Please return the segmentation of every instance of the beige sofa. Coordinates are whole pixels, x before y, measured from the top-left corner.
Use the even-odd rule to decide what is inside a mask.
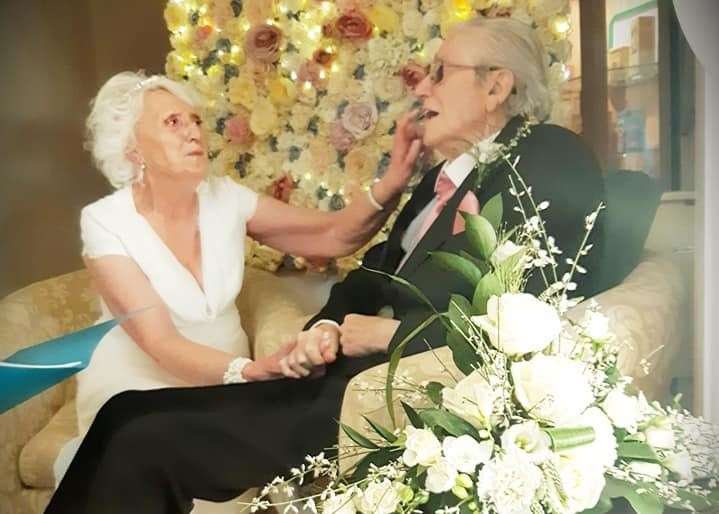
[[[666,258],[655,254],[647,254],[641,263],[623,283],[596,298],[609,316],[613,329],[634,347],[622,353],[622,370],[637,377],[637,384],[655,397],[664,397],[668,390],[673,360],[684,341],[682,324],[686,292],[676,266]],[[74,407],[74,382],[70,380],[53,388],[0,416],[0,514],[36,514],[42,511],[48,500],[53,486],[52,465],[61,447],[76,434]],[[0,356],[7,356],[22,347],[90,325],[97,315],[97,306],[86,271],[79,271],[34,284],[0,300]],[[256,356],[272,352],[284,335],[297,331],[315,308],[308,307],[302,284],[289,277],[281,277],[257,270],[247,270],[245,286],[237,302]],[[374,387],[383,380],[386,366],[378,366],[355,377],[348,387],[343,404],[341,421],[361,429],[364,423],[360,415],[367,414],[388,424],[382,396],[365,391],[367,383]],[[447,350],[442,348],[435,356],[427,352],[404,359],[399,372],[410,373],[416,382],[431,379],[446,380],[437,359],[451,363]],[[648,377],[640,373],[640,359],[663,345],[663,351],[655,355],[653,371]],[[578,317],[584,307],[580,305],[572,312]],[[312,294],[320,296],[315,288]]]

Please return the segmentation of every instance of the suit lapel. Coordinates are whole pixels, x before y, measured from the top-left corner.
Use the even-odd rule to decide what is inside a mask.
[[[427,257],[429,253],[438,247],[453,235],[452,230],[456,213],[461,201],[470,189],[474,187],[478,171],[474,169],[465,179],[424,236],[415,247],[407,261],[398,274],[405,277],[412,273]],[[507,144],[515,135],[519,127],[526,119],[521,116],[516,116],[510,120],[497,137],[495,141],[501,144]],[[487,178],[487,184],[482,184],[481,189],[478,193],[480,203],[489,200],[484,193],[490,190],[489,186],[495,182],[501,174],[501,170],[505,168],[500,162],[496,164],[501,168]],[[439,170],[439,166],[433,170],[435,177]],[[389,272],[393,272],[397,268],[392,268]],[[395,266],[399,263],[398,259]]]
[[[419,214],[426,205],[431,201],[434,196],[434,185],[438,174],[441,167],[441,163],[427,172],[398,216],[388,238],[385,248],[385,254],[382,261],[382,267],[385,272],[394,273],[402,257],[401,242],[404,235],[409,225]]]

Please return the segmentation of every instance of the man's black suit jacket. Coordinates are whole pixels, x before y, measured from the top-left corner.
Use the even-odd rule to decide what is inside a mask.
[[[535,202],[550,201],[550,207],[542,213],[548,234],[554,237],[563,254],[557,257],[562,264],[561,270],[566,269],[565,258],[574,256],[585,232],[585,217],[605,200],[603,179],[596,160],[577,135],[563,128],[547,124],[533,126],[530,134],[520,142],[511,155],[520,157],[516,168],[532,191]],[[402,340],[431,314],[430,310],[405,287],[384,276],[361,268],[348,274],[345,280],[335,285],[324,308],[308,322],[307,328],[320,319],[330,319],[341,323],[347,314],[376,315],[383,306],[391,306],[400,325],[390,345]],[[468,242],[464,233],[452,235],[452,226],[459,202],[476,181],[476,171],[473,171],[459,188],[437,219],[416,247],[398,274],[419,288],[440,312],[447,309],[451,294],[460,294],[471,299],[473,293],[468,283],[453,273],[440,268],[428,258],[428,252],[440,250],[458,253],[461,249],[468,250]],[[400,242],[409,224],[434,196],[434,183],[441,167],[437,166],[426,174],[399,215],[387,241],[371,248],[364,258],[363,267],[394,273],[404,255]],[[503,223],[509,228],[524,223],[521,214],[515,211],[516,199],[509,194],[509,176],[514,172],[504,163],[497,166],[477,191],[480,206],[501,192],[504,206]],[[588,256],[581,261],[591,274],[576,276],[579,286],[576,295],[591,296],[603,288],[593,277],[598,276],[603,235],[601,219],[595,227],[591,240],[594,245]],[[435,322],[408,344],[404,354],[412,354],[427,349],[427,343],[434,347],[445,344],[443,329],[439,322]],[[505,143],[512,139],[525,119],[515,116],[498,135],[497,142]],[[538,294],[545,288],[537,273],[528,282],[528,291]],[[377,363],[387,359],[385,354],[374,357]],[[356,363],[362,369],[369,363]]]

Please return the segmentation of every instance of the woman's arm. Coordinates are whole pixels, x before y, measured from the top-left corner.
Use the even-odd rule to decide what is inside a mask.
[[[163,369],[191,385],[223,384],[223,376],[229,365],[237,356],[192,341],[180,334],[172,321],[168,310],[146,276],[130,257],[109,255],[97,258],[85,258],[85,262],[97,290],[114,316],[118,317],[134,311],[141,311],[122,322],[121,326],[139,347],[149,355]],[[279,360],[293,348],[289,347],[281,350],[275,354],[248,364],[242,372],[244,378],[249,381],[269,380],[283,377]]]
[[[390,165],[383,178],[372,186],[372,196],[384,208],[380,211],[372,202],[368,195],[361,195],[344,209],[331,213],[292,206],[268,197],[260,197],[255,213],[247,225],[249,235],[263,243],[285,252],[308,257],[323,258],[349,255],[363,246],[383,225],[389,215],[393,210],[412,175],[414,164],[421,150],[421,137],[414,121],[416,113],[408,113],[398,122]]]

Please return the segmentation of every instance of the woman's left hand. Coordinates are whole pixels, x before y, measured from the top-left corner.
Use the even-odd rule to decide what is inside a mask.
[[[414,172],[416,162],[422,150],[422,138],[423,132],[422,127],[417,121],[418,110],[412,110],[401,117],[397,122],[392,149],[392,159],[381,182],[386,182],[389,188],[401,192],[408,184]]]

